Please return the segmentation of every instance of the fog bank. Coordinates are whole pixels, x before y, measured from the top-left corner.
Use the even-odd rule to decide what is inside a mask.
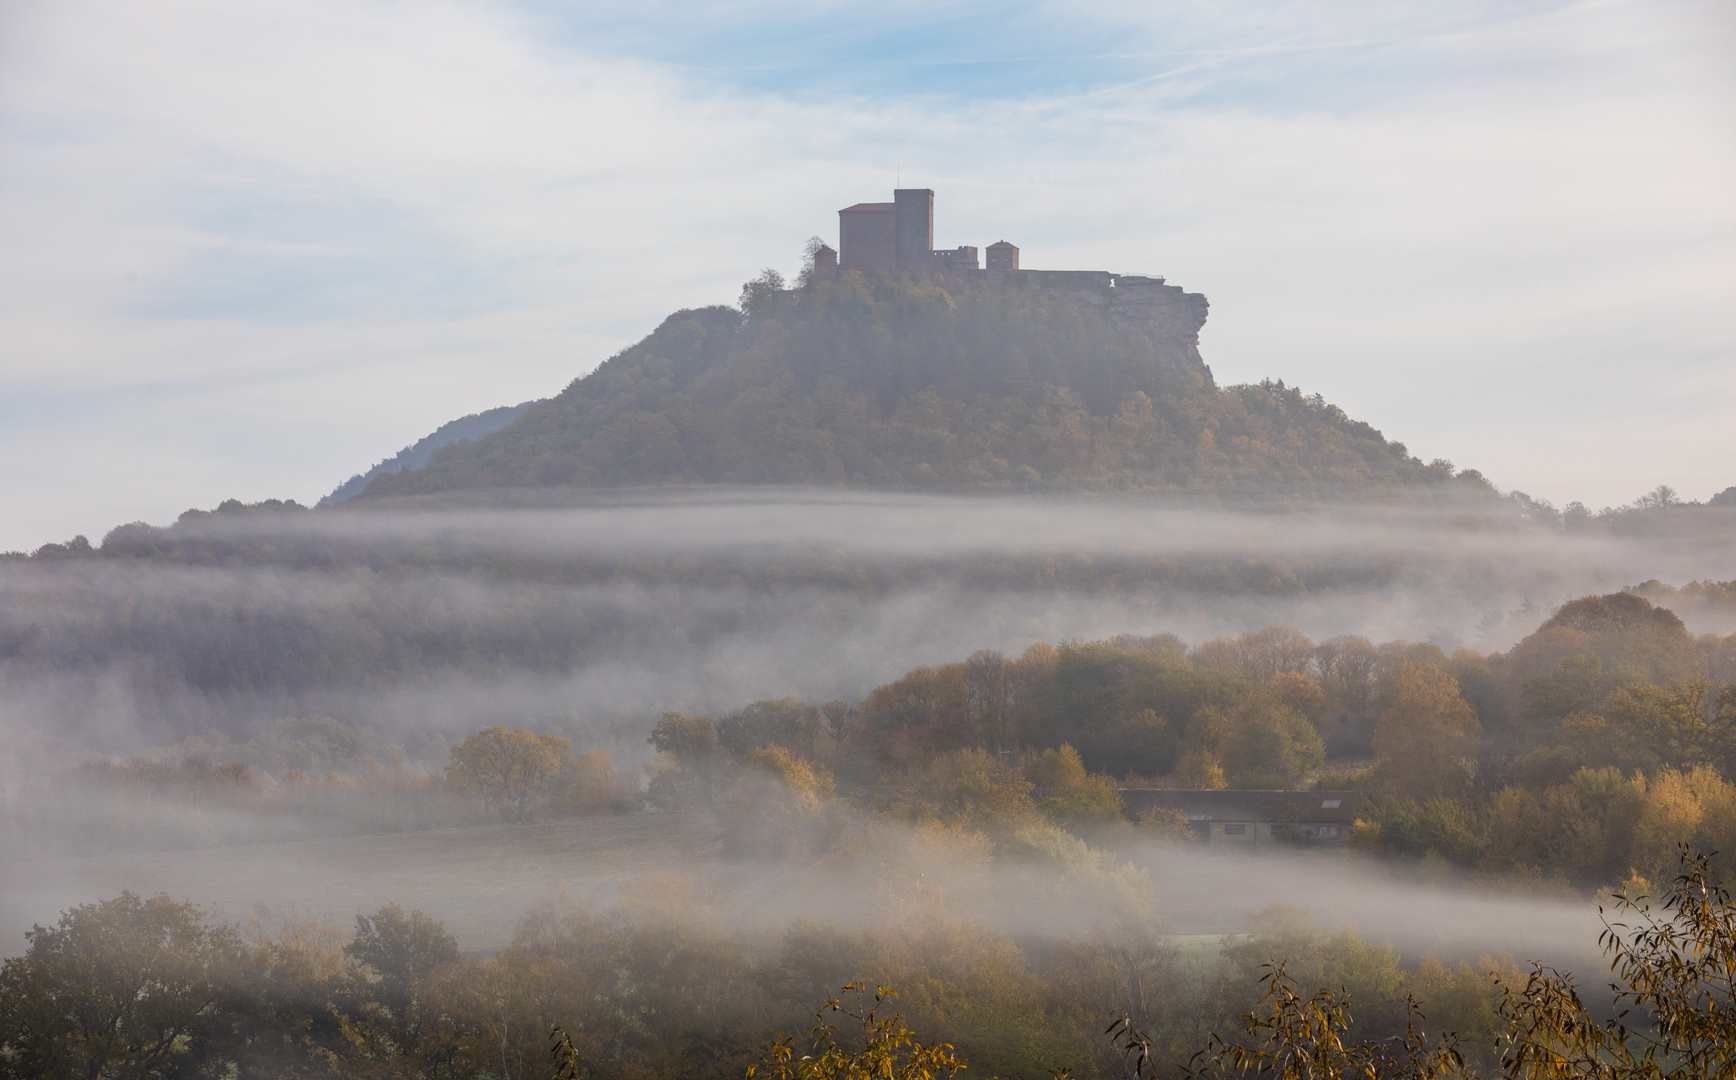
[[[98,557],[0,562],[0,688],[14,780],[30,753],[128,752],[214,735],[238,740],[276,716],[325,716],[387,732],[412,758],[443,759],[443,740],[491,723],[539,726],[630,756],[643,753],[643,732],[661,711],[715,712],[768,696],[853,700],[916,665],[958,659],[984,647],[1015,655],[1034,642],[1171,632],[1191,641],[1277,624],[1293,624],[1317,640],[1348,634],[1496,650],[1512,645],[1566,599],[1646,581],[1736,577],[1736,552],[1722,518],[1706,527],[1628,536],[1561,533],[1484,506],[1384,507],[1360,504],[1300,511],[1232,511],[1141,500],[926,496],[778,489],[569,494],[562,505],[517,505],[511,492],[484,505],[420,504],[198,517],[168,530],[117,530]]]

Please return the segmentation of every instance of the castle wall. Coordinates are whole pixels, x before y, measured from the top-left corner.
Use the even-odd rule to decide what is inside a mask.
[[[975,270],[979,269],[978,249],[973,246],[961,246],[954,249],[927,252],[927,264],[934,268],[946,270]]]

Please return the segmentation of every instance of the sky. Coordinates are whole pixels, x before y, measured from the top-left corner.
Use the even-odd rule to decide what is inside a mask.
[[[1317,392],[1411,448],[1560,504],[1619,505],[1663,482],[1698,500],[1736,483],[1736,9],[1724,0],[1213,2],[610,2],[90,0],[0,0],[0,551],[26,548],[236,498],[313,500],[452,418],[555,393],[679,308],[734,301],[741,283],[768,265],[793,274],[810,234],[836,242],[836,209],[907,185],[935,188],[937,245],[1018,243],[1026,266],[1161,274],[1212,301],[1201,349],[1222,384],[1273,378]]]

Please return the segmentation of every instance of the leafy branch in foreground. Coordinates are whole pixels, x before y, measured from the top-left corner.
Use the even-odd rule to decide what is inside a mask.
[[[854,982],[842,988],[840,997],[830,998],[816,1015],[817,1023],[810,1031],[814,1052],[798,1057],[791,1037],[779,1031],[768,1053],[747,1071],[748,1080],[763,1076],[773,1080],[934,1080],[953,1077],[968,1066],[950,1044],[923,1045],[909,1028],[901,1014],[881,1015],[886,1003],[896,992],[882,986],[874,991],[872,1004],[864,1006],[866,984]],[[855,1021],[861,1030],[862,1044],[858,1050],[847,1049],[840,1040],[841,1027],[827,1021],[830,1013]],[[843,1003],[846,995],[853,996],[854,1010]]]
[[[1433,1043],[1419,1024],[1425,1019],[1413,997],[1406,996],[1406,1033],[1396,1039],[1379,1042],[1350,1042],[1347,1037],[1352,1023],[1348,996],[1324,988],[1305,998],[1280,963],[1263,965],[1267,973],[1260,980],[1265,988],[1253,1011],[1243,1016],[1243,1041],[1232,1041],[1215,1034],[1183,1070],[1187,1076],[1205,1078],[1251,1072],[1284,1080],[1324,1080],[1353,1077],[1425,1080],[1462,1074],[1465,1066],[1454,1035],[1441,1034]],[[1150,1039],[1124,1014],[1105,1031],[1121,1051],[1129,1074],[1136,1080],[1156,1080],[1159,1065]]]
[[[1611,958],[1617,1015],[1600,1024],[1590,1015],[1568,975],[1539,966],[1517,990],[1503,985],[1502,1014],[1510,1024],[1503,1048],[1503,1063],[1510,1076],[1532,1078],[1608,1076],[1612,1077],[1736,1077],[1736,907],[1711,864],[1712,855],[1692,853],[1684,843],[1681,849],[1681,870],[1656,909],[1643,897],[1616,896],[1616,911],[1634,922],[1606,922],[1599,941]],[[1636,1014],[1649,1022],[1643,1027],[1629,1027],[1625,1019]]]
[[[560,1024],[551,1025],[550,1035],[552,1066],[552,1080],[580,1080],[585,1073],[584,1060],[578,1053],[570,1036]]]
[[[1611,921],[1606,914],[1599,940],[1610,959],[1614,1016],[1600,1022],[1583,1001],[1571,975],[1538,965],[1519,988],[1494,979],[1502,997],[1499,1012],[1507,1027],[1498,1045],[1504,1075],[1519,1080],[1662,1080],[1736,1077],[1736,906],[1712,865],[1712,855],[1693,853],[1685,843],[1680,850],[1680,873],[1655,907],[1647,897],[1616,896],[1616,912],[1630,922]],[[1464,1062],[1455,1035],[1427,1036],[1417,1002],[1407,995],[1405,1034],[1377,1042],[1350,1043],[1349,999],[1324,988],[1305,998],[1279,964],[1268,965],[1256,1010],[1244,1016],[1241,1042],[1214,1036],[1182,1071],[1196,1079],[1250,1073],[1282,1080],[1417,1080],[1474,1075]],[[1122,1015],[1105,1032],[1121,1051],[1130,1080],[1156,1080],[1161,1066],[1152,1039]]]

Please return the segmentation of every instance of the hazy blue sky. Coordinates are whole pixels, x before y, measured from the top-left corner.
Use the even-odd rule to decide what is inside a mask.
[[[678,307],[734,301],[739,283],[767,264],[793,272],[806,236],[835,236],[837,208],[904,184],[937,189],[937,243],[1020,243],[1027,266],[1157,272],[1212,299],[1202,347],[1222,383],[1280,377],[1342,405],[1426,458],[1444,456],[1535,495],[1605,506],[1666,482],[1699,499],[1736,482],[1736,9],[1725,0],[1567,3],[779,3],[598,3],[0,0],[0,548],[25,547],[235,497],[312,499],[452,417],[555,392]]]

